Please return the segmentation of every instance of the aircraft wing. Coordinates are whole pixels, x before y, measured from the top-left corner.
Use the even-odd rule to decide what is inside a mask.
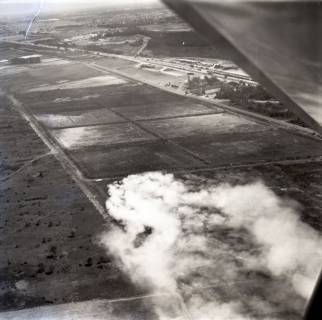
[[[309,127],[322,134],[322,2],[318,0],[301,1],[297,0],[265,0],[164,0],[164,2],[205,37],[215,45],[214,29],[222,35],[224,39],[236,49],[236,62],[257,81],[263,85],[271,94],[284,103],[287,108],[295,113]]]

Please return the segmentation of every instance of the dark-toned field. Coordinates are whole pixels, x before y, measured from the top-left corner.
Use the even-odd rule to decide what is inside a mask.
[[[127,77],[108,71],[97,70],[81,59],[74,61],[44,56],[42,63],[28,66],[2,65],[0,71],[1,90],[0,153],[1,194],[0,275],[1,312],[46,305],[49,309],[34,309],[17,313],[0,313],[3,319],[37,319],[42,312],[51,312],[61,319],[65,319],[60,308],[68,308],[91,310],[103,319],[104,312],[114,319],[160,319],[153,305],[171,306],[171,319],[189,319],[182,303],[195,295],[219,296],[220,291],[228,302],[233,283],[221,284],[209,283],[210,288],[196,288],[192,283],[198,282],[197,269],[194,277],[182,280],[182,297],[165,297],[161,294],[154,298],[144,296],[152,293],[142,284],[134,283],[120,267],[117,259],[97,244],[99,235],[114,225],[106,210],[102,209],[107,196],[107,185],[128,175],[157,170],[173,174],[178,179],[189,182],[191,175],[200,179],[241,185],[260,180],[279,196],[296,200],[300,205],[300,219],[318,232],[322,232],[321,208],[322,172],[321,166],[322,142],[318,138],[284,130],[279,127],[231,113],[217,106],[164,91]],[[296,304],[279,302],[272,292],[283,287],[283,283],[261,273],[243,273],[244,286],[237,287],[234,299],[245,300],[245,296],[254,294],[266,298],[270,306],[268,315],[281,319],[299,319],[306,301],[296,295],[292,296]],[[227,239],[227,246],[234,243],[234,234],[222,233],[217,239]],[[253,319],[264,319],[258,309]],[[0,55],[4,60],[10,51],[6,49]],[[68,305],[72,302],[84,302],[78,305]],[[100,301],[89,302],[94,299],[108,299]],[[108,64],[101,60],[106,69]],[[190,284],[194,289],[188,290]]]

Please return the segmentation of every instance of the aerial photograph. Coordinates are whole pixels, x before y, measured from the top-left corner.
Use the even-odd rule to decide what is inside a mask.
[[[0,0],[0,320],[322,320],[321,298],[322,284],[322,33],[322,6],[319,0]]]

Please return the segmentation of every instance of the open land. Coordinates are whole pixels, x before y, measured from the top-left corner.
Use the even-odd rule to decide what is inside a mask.
[[[42,62],[37,64],[12,65],[6,62],[0,62],[1,103],[0,108],[1,177],[0,254],[0,319],[40,319],[42,314],[51,314],[58,319],[67,319],[71,309],[81,319],[160,319],[155,306],[167,309],[167,319],[190,319],[188,302],[194,297],[229,300],[231,295],[251,313],[253,318],[300,319],[307,301],[293,292],[283,278],[276,278],[267,273],[249,271],[234,258],[240,282],[222,282],[212,277],[207,267],[201,267],[189,276],[180,280],[179,297],[160,292],[156,294],[144,286],[133,282],[120,266],[117,258],[99,245],[98,236],[118,223],[105,208],[107,185],[130,175],[156,171],[173,174],[176,179],[189,182],[192,178],[236,185],[261,180],[278,196],[295,200],[299,205],[300,219],[318,233],[322,232],[321,210],[322,206],[322,140],[311,131],[233,108],[218,101],[185,93],[182,87],[187,71],[173,67],[171,58],[153,61],[149,55],[135,57],[134,51],[99,55],[91,51],[62,51],[51,47],[31,46],[10,41],[0,45],[0,60],[7,61],[14,56],[42,53]],[[226,244],[222,262],[234,251],[247,252],[253,250],[246,242],[241,245],[239,235],[229,230],[222,230],[215,235],[211,231],[205,234],[215,251],[217,240]],[[264,311],[250,302],[249,295],[262,297],[267,305]],[[61,20],[50,26],[57,31],[68,29],[75,36],[70,25],[65,27]],[[160,26],[150,21],[141,30],[154,33]],[[124,44],[122,39],[115,39],[113,45],[123,49],[131,43]],[[142,63],[150,63],[160,67],[156,69],[142,68]],[[114,22],[109,22],[115,28],[122,28]],[[179,25],[181,31],[187,26]]]

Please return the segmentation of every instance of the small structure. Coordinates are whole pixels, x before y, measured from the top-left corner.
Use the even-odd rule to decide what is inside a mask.
[[[10,64],[29,64],[40,63],[41,61],[41,55],[26,55],[28,56],[23,56],[17,57],[10,59]]]
[[[221,88],[222,84],[222,82],[212,75],[202,75],[196,76],[195,77],[193,73],[188,73],[188,78],[186,82],[185,83],[185,89],[189,92],[196,95],[211,94],[213,94],[217,92]]]
[[[206,89],[205,92],[206,95],[215,95],[219,90],[220,92],[220,88],[219,86],[215,88]]]

